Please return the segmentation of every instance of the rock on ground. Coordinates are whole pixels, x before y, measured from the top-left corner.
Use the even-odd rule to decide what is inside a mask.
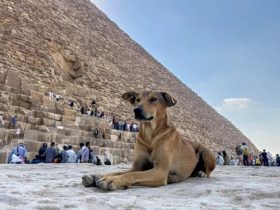
[[[209,210],[213,209],[274,209],[280,209],[280,191],[279,184],[280,172],[280,167],[243,167],[231,166],[217,167],[213,173],[211,178],[191,178],[183,182],[156,188],[142,187],[132,187],[125,190],[120,190],[112,192],[105,192],[95,188],[86,188],[81,185],[81,177],[86,173],[94,174],[127,169],[129,165],[101,166],[95,166],[88,164],[40,164],[38,165],[0,165],[0,210],[33,209],[37,209],[41,210],[46,209],[54,210],[59,209],[100,209],[104,210],[109,209],[175,209],[205,209]]]

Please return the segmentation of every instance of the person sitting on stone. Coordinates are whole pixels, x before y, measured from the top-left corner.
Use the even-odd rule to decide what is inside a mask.
[[[99,138],[99,132],[98,128],[95,128],[94,133],[93,133],[95,138]]]
[[[21,129],[20,125],[18,125],[16,130],[15,137],[16,138],[20,138],[20,136],[22,132],[21,133]]]
[[[42,162],[39,156],[40,155],[36,155],[34,159],[32,159],[31,164],[37,164]]]
[[[45,159],[45,163],[53,163],[55,159],[57,156],[57,151],[55,147],[55,143],[53,142],[51,142],[50,147],[47,148],[44,153]]]
[[[66,163],[67,161],[67,151],[68,147],[65,145],[64,144],[63,149],[59,154],[59,162],[62,163]]]
[[[80,112],[81,110],[81,114],[85,114],[85,108],[83,107],[82,106]]]
[[[44,156],[45,151],[47,148],[47,143],[43,143],[42,148],[41,146],[38,153],[39,155],[39,159],[40,157],[41,162],[45,162],[45,154]]]
[[[3,127],[4,127],[4,122],[3,115],[4,114],[0,113],[0,128]]]
[[[111,165],[111,155],[109,149],[105,149],[107,150],[104,152],[104,164],[107,165]]]
[[[23,141],[20,141],[18,145],[19,146],[13,147],[13,148],[8,157],[8,163],[11,164],[22,164],[27,162],[27,148],[26,150],[25,145]]]
[[[72,149],[72,145],[68,145],[67,154],[67,161],[65,162],[70,163],[75,163],[76,161],[76,155],[74,150]]]
[[[56,94],[56,101],[59,101],[60,99],[60,95],[58,94]]]
[[[69,105],[70,107],[74,107],[74,103],[71,99]]]

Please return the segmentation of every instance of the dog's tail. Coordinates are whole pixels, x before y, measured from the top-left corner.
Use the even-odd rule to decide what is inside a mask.
[[[215,169],[216,163],[215,158],[212,152],[208,149],[202,145],[197,143],[192,143],[192,145],[195,151],[197,158],[198,161],[196,166],[191,175],[191,177],[198,177],[196,176],[203,177],[209,177],[211,172]]]

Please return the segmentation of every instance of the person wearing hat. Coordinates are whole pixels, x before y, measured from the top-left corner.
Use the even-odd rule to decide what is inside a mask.
[[[26,163],[27,157],[27,148],[26,150],[25,145],[23,141],[19,141],[19,144],[17,146],[13,147],[12,151],[11,152],[8,157],[8,163],[11,164],[17,164]]]

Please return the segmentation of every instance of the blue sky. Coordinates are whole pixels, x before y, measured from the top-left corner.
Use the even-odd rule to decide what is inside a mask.
[[[220,113],[231,121],[249,138],[254,142],[259,149],[266,149],[274,154],[280,153],[280,61],[280,1],[276,0],[265,1],[261,0],[236,0],[232,1],[216,0],[212,1],[168,0],[143,0],[139,1],[125,0],[91,0],[112,20],[134,40],[142,46],[153,56]]]

